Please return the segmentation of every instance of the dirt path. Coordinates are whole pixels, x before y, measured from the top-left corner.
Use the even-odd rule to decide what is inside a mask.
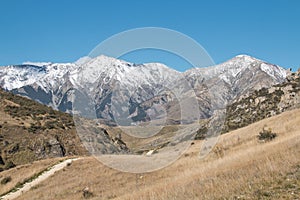
[[[43,173],[35,179],[32,181],[24,184],[23,187],[14,192],[9,193],[1,197],[0,198],[2,200],[11,200],[16,198],[32,188],[33,187],[37,185],[51,176],[56,172],[66,167],[66,166],[74,161],[80,159],[78,158],[74,158],[72,159],[68,159],[51,167],[51,169]]]

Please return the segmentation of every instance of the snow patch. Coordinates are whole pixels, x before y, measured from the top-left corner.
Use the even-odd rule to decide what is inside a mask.
[[[265,63],[262,63],[260,67],[262,71],[263,71],[269,75],[274,79],[277,79],[278,77],[282,78],[286,78],[287,74],[286,70],[285,70],[282,68],[275,65],[269,65]]]
[[[32,65],[42,67],[42,66],[46,66],[51,64],[51,62],[34,62],[26,61],[28,62],[23,62],[22,65]]]

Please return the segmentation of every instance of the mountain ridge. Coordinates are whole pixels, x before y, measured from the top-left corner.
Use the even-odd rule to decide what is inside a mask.
[[[40,62],[26,62],[21,65],[13,65],[3,66],[0,68],[0,72],[2,72],[2,77],[6,70],[11,70],[8,72],[12,72],[11,68],[32,69],[37,69],[37,71],[50,72],[54,72],[58,68],[65,74],[75,70],[83,66],[80,65],[91,64],[90,61],[94,62],[99,60],[106,65],[110,66],[115,66],[119,64],[122,64],[129,67],[142,67],[146,66],[150,68],[154,66],[159,66],[159,67],[171,70],[179,74],[186,75],[190,73],[195,73],[196,70],[199,73],[206,73],[206,71],[217,71],[215,70],[224,71],[234,67],[233,63],[236,61],[241,62],[241,60],[245,62],[242,63],[248,65],[252,62],[260,62],[271,65],[275,67],[280,71],[282,76],[286,76],[285,70],[277,65],[271,64],[259,59],[250,56],[245,54],[241,54],[234,57],[222,63],[212,66],[200,68],[195,67],[182,72],[176,70],[171,68],[164,64],[156,62],[150,63],[136,64],[114,58],[102,55],[95,58],[83,57],[79,59],[73,63],[62,63]],[[20,87],[20,85],[16,86],[7,86],[2,83],[1,86],[5,89],[11,90]],[[268,74],[266,67],[263,70]],[[22,86],[28,85],[26,81]],[[35,81],[35,82],[40,78],[39,75]],[[237,73],[233,74],[234,76],[238,74],[239,70]],[[0,79],[3,83],[3,78]],[[66,69],[70,67],[70,70]],[[55,72],[53,75],[57,75]],[[82,59],[85,61],[80,61]],[[53,67],[55,70],[52,70]]]
[[[95,58],[82,58],[79,65],[75,63],[69,63],[57,64],[53,63],[41,66],[33,67],[35,69],[42,69],[42,71],[33,70],[27,66],[21,69],[15,66],[11,66],[0,68],[0,86],[7,90],[30,98],[59,110],[71,113],[73,108],[72,106],[74,102],[72,95],[79,91],[86,90],[85,92],[95,98],[96,113],[98,117],[110,120],[114,120],[111,104],[113,94],[122,97],[117,99],[117,103],[121,104],[132,99],[129,106],[130,116],[134,111],[141,114],[132,121],[148,121],[147,113],[158,113],[155,107],[156,101],[160,97],[165,99],[157,104],[166,108],[173,102],[167,102],[165,98],[171,89],[175,87],[184,92],[180,95],[189,97],[197,100],[200,108],[200,116],[206,117],[211,115],[213,107],[218,107],[229,103],[239,96],[245,95],[251,91],[276,84],[284,81],[288,73],[288,71],[276,65],[270,64],[247,55],[239,55],[225,62],[215,66],[204,68],[194,68],[183,72],[179,72],[163,64],[157,63],[136,64],[101,55]],[[219,106],[211,105],[212,97]],[[117,111],[116,116],[121,115],[121,111]],[[174,97],[168,99],[174,102]],[[148,102],[146,107],[143,102]],[[124,90],[122,94],[120,88]]]

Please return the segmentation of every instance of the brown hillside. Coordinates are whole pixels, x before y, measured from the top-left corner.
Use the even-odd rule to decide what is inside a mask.
[[[106,167],[93,158],[86,158],[76,161],[65,169],[59,172],[31,190],[20,196],[17,200],[30,199],[84,199],[83,191],[86,187],[91,194],[90,199],[128,199],[132,200],[149,199],[155,200],[174,199],[298,199],[300,195],[300,162],[299,158],[300,152],[300,109],[285,112],[277,116],[272,117],[220,136],[217,146],[205,159],[199,159],[198,154],[203,141],[196,141],[180,159],[168,167],[152,173],[138,174],[123,173]],[[265,142],[258,140],[258,134],[265,127],[270,128],[278,136],[271,141]]]
[[[0,114],[1,118],[0,123],[0,156],[4,163],[0,163],[0,170],[7,169],[14,166],[28,163],[33,161],[47,158],[68,156],[75,155],[85,155],[86,151],[82,146],[79,138],[76,134],[72,117],[68,114],[58,111],[56,111],[49,107],[40,104],[36,102],[23,97],[19,96],[0,90]]]

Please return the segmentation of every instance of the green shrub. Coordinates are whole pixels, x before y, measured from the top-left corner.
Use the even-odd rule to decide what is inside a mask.
[[[46,129],[52,129],[56,128],[56,121],[47,121],[44,126],[45,126]]]
[[[28,132],[36,133],[38,130],[42,129],[41,125],[39,124],[41,123],[33,124],[35,123],[30,123],[30,127],[28,128]]]
[[[207,127],[201,127],[197,132],[195,138],[193,139],[198,140],[204,140],[206,137],[208,131]]]
[[[259,140],[270,141],[276,138],[277,136],[277,134],[272,132],[271,128],[270,127],[267,131],[264,127],[263,130],[259,133],[258,138]]]
[[[15,188],[22,188],[22,187],[24,184],[25,183],[17,182],[17,185],[16,183]]]
[[[91,191],[90,192],[88,188],[85,188],[83,191],[83,197],[86,199],[93,197],[93,193]]]
[[[16,167],[16,166],[12,161],[8,161],[5,165],[5,170],[6,170]]]
[[[6,177],[4,177],[1,181],[0,183],[3,185],[7,184],[8,183],[12,180],[10,176]]]

